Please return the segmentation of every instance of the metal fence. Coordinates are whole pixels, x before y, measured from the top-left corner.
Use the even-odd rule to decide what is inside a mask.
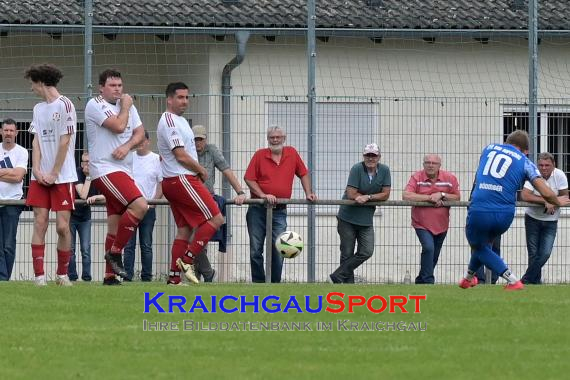
[[[442,155],[444,169],[457,174],[463,201],[468,197],[481,148],[490,142],[499,142],[514,128],[529,130],[534,152],[548,151],[554,154],[559,168],[570,174],[570,102],[568,98],[570,41],[568,31],[536,30],[536,8],[530,11],[529,30],[419,30],[355,28],[319,28],[319,19],[327,16],[327,2],[307,0],[307,27],[274,27],[132,26],[93,25],[93,1],[86,1],[74,25],[0,24],[0,118],[11,117],[19,122],[18,143],[31,149],[31,139],[27,131],[36,99],[29,92],[22,75],[28,64],[49,61],[59,66],[65,75],[59,89],[75,103],[80,121],[76,157],[78,161],[86,141],[83,135],[83,108],[90,95],[97,92],[97,73],[110,66],[122,70],[126,91],[135,96],[135,103],[153,140],[158,120],[166,105],[162,91],[168,82],[182,80],[189,84],[193,96],[187,116],[191,124],[207,125],[209,142],[221,147],[238,178],[242,178],[254,150],[266,146],[265,131],[268,125],[279,124],[287,131],[287,143],[297,148],[310,168],[315,190],[321,200],[330,200],[310,210],[303,204],[289,206],[289,225],[308,239],[310,248],[299,258],[287,262],[283,278],[288,281],[324,280],[338,262],[338,240],[335,216],[351,165],[359,161],[364,144],[378,142],[384,162],[392,172],[392,200],[399,200],[410,175],[421,168],[422,156],[429,152]],[[375,215],[376,248],[374,257],[357,273],[361,282],[400,282],[407,272],[418,273],[419,245],[410,224],[409,205],[385,203]],[[245,207],[229,206],[231,242],[228,254],[217,254],[215,245],[209,249],[221,281],[249,281],[248,240],[245,223]],[[462,206],[452,209],[452,223],[436,274],[438,283],[453,283],[463,270],[469,253],[463,234],[465,210]],[[160,205],[155,233],[155,278],[164,280],[174,227],[166,207]],[[503,240],[503,254],[517,273],[522,273],[527,263],[521,217],[524,209],[518,208],[514,225]],[[546,268],[546,282],[569,282],[566,249],[567,211],[563,210],[555,251]],[[31,274],[29,245],[32,219],[30,211],[23,212],[20,225],[15,279],[28,279]],[[101,279],[105,213],[97,206],[94,213],[92,255],[95,278]],[[49,12],[31,2],[19,4],[35,19],[47,18]],[[232,194],[218,172],[216,191],[221,194]],[[312,249],[316,271],[307,273],[307,254]],[[304,198],[298,180],[294,185],[293,199]],[[55,232],[50,225],[48,246],[53,248]],[[47,265],[54,264],[48,251]],[[457,14],[450,4],[449,14]],[[258,25],[253,14],[251,25]]]
[[[413,280],[419,271],[421,248],[410,222],[410,205],[420,203],[389,201],[379,205],[374,219],[375,241],[374,255],[355,272],[356,282],[366,284],[380,284],[403,283],[408,272]],[[249,240],[245,219],[246,206],[234,206],[230,200],[226,211],[232,216],[228,231],[228,244],[226,253],[218,252],[218,243],[209,243],[208,252],[212,265],[217,272],[216,282],[250,282]],[[454,284],[464,272],[470,256],[470,250],[464,235],[467,202],[456,202],[451,210],[451,224],[435,274],[437,284]],[[339,264],[340,253],[335,212],[330,212],[332,204],[335,211],[342,201],[321,201],[316,202],[316,245],[314,251],[315,271],[314,276],[315,282],[325,282]],[[157,207],[157,221],[154,232],[153,253],[153,276],[156,281],[166,281],[170,264],[170,250],[174,235],[175,225],[165,201],[158,202],[162,204]],[[502,237],[501,254],[516,274],[522,275],[528,264],[524,228],[524,209],[519,207],[511,229]],[[570,228],[568,216],[564,215],[559,222],[559,232],[551,258],[543,270],[543,282],[549,284],[570,282],[570,259],[567,254],[569,244],[566,232]],[[29,280],[33,279],[32,260],[29,247],[33,220],[30,212],[23,212],[18,232],[17,257],[12,280]],[[91,256],[93,281],[102,281],[104,270],[104,239],[106,228],[105,208],[94,205],[93,214]],[[295,259],[285,259],[282,282],[303,283],[308,281],[310,275],[308,254],[306,250]],[[304,238],[307,233],[307,202],[303,200],[290,200],[288,208],[288,229],[296,231]],[[50,223],[46,244],[46,275],[50,278],[54,275],[56,266],[56,238],[54,223]],[[140,266],[140,255],[137,247],[135,270],[135,281],[139,280]],[[78,251],[77,268],[79,273],[82,263]]]
[[[453,171],[459,180],[462,200],[468,199],[481,148],[491,142],[500,142],[513,128],[528,128],[528,115],[518,98],[447,98],[317,97],[317,125],[314,133],[316,160],[311,173],[317,195],[324,201],[316,206],[313,226],[306,205],[289,205],[289,227],[307,238],[312,227],[315,236],[314,254],[315,272],[308,271],[309,247],[301,257],[286,262],[283,276],[284,281],[303,282],[310,280],[323,281],[338,263],[339,255],[335,217],[350,167],[361,159],[361,150],[366,143],[375,142],[379,144],[382,156],[381,161],[390,168],[392,176],[391,201],[398,201],[411,174],[421,168],[423,156],[431,152],[441,154],[443,161],[442,169]],[[287,133],[287,144],[295,146],[306,161],[309,151],[306,129],[306,101],[302,96],[230,96],[232,111],[231,152],[227,155],[238,178],[242,178],[253,152],[266,145],[265,127],[275,123],[281,125]],[[410,208],[403,203],[388,203],[380,207],[375,217],[376,247],[374,256],[357,273],[358,281],[370,283],[400,283],[408,270],[412,277],[418,272],[420,247],[410,222]],[[219,281],[240,282],[250,281],[248,236],[245,221],[246,207],[229,206],[231,242],[227,254],[218,253],[214,243],[210,250],[213,264],[218,269]],[[555,154],[560,168],[568,173],[570,169],[568,157],[570,114],[562,111],[564,99],[545,99],[538,121],[544,133],[535,137],[539,147]],[[436,273],[437,283],[454,283],[462,273],[469,257],[469,249],[463,235],[465,207],[453,207],[451,225]],[[208,125],[208,142],[221,146],[224,134],[220,126],[222,95],[194,95],[188,118],[195,124],[199,122]],[[162,206],[158,208],[154,239],[155,278],[163,281],[168,269],[170,247],[175,229],[167,208]],[[522,219],[523,209],[519,208],[515,224],[501,242],[505,258],[519,275],[525,271],[527,260]],[[563,210],[555,251],[545,270],[545,281],[550,283],[569,282],[570,265],[566,253],[567,211]],[[14,279],[28,279],[32,274],[31,257],[29,245],[32,229],[32,213],[28,211],[23,213],[18,234],[18,251]],[[159,94],[137,94],[135,103],[154,144],[157,119],[165,108],[164,97]],[[103,209],[97,206],[94,211],[92,256],[94,279],[101,279],[106,216]],[[4,100],[3,110],[19,120],[29,120],[32,106],[37,100],[25,95]],[[31,141],[25,123],[21,123],[18,142],[30,149]],[[300,199],[304,197],[299,181],[295,181],[293,198]],[[55,249],[55,232],[50,226],[47,245]],[[77,146],[77,159],[85,146],[80,129]],[[217,173],[216,192],[222,194],[224,190],[221,175]],[[48,248],[46,262],[49,270],[54,261]],[[78,107],[79,122],[82,129],[82,108]],[[75,99],[81,104],[83,98],[78,95]]]

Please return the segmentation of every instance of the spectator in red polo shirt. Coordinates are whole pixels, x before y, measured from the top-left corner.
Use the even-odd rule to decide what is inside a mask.
[[[267,134],[268,148],[259,149],[252,158],[249,164],[244,177],[246,183],[250,189],[252,199],[265,199],[269,204],[274,205],[272,225],[272,240],[275,241],[278,235],[285,231],[287,227],[287,212],[286,205],[276,205],[277,198],[291,199],[294,176],[299,177],[307,200],[314,201],[318,198],[312,191],[310,178],[307,169],[295,148],[284,145],[286,138],[285,132],[278,126],[268,127]],[[265,276],[263,252],[266,232],[266,211],[264,205],[250,204],[246,216],[247,226],[250,239],[250,254],[252,281],[258,283],[265,282]],[[281,279],[283,260],[277,249],[273,246],[272,255],[271,283],[279,283]]]
[[[433,207],[412,207],[411,215],[412,223],[422,247],[420,272],[415,280],[415,284],[431,284],[435,283],[434,272],[442,246],[446,236],[449,225],[449,208],[442,205],[445,200],[456,201],[460,200],[459,184],[454,174],[441,170],[441,158],[433,153],[424,157],[423,165],[424,169],[415,173],[411,176],[403,194],[403,200],[427,202],[433,203]]]

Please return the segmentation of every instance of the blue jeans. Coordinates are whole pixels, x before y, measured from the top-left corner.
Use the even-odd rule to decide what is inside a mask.
[[[353,224],[345,221],[337,217],[337,229],[340,239],[340,265],[331,276],[344,283],[354,283],[354,270],[371,257],[374,250],[374,231],[373,226],[362,226]],[[354,251],[357,243],[356,252]]]
[[[266,229],[266,208],[262,205],[249,205],[246,217],[247,227],[250,240],[250,258],[252,282],[259,283],[265,282],[265,273],[263,253],[265,245]],[[272,240],[274,243],[278,236],[287,229],[287,209],[273,209],[272,230]],[[272,255],[271,278],[271,283],[279,283],[281,279],[283,260],[282,256],[272,243]]]
[[[22,211],[22,206],[5,206],[0,208],[0,281],[8,281],[11,276],[15,259],[17,227],[19,222],[19,218]]]
[[[421,256],[421,262],[420,271],[415,280],[415,284],[434,284],[435,280],[434,271],[438,261],[441,249],[447,234],[447,231],[436,235],[425,229],[416,228],[415,231],[422,247]]]
[[[528,259],[529,263],[526,272],[522,278],[522,282],[530,284],[541,284],[541,272],[542,268],[546,263],[550,257],[557,233],[557,221],[542,221],[535,219],[530,216],[525,214],[525,223],[526,239],[528,254]]]
[[[141,256],[141,266],[142,264],[141,277],[141,281],[152,281],[152,268],[153,254],[152,250],[153,236],[153,231],[156,219],[156,208],[149,208],[146,214],[137,227],[139,236]],[[137,232],[136,230],[127,244],[124,249],[124,266],[127,273],[127,280],[132,280],[134,276],[134,266],[135,258],[136,238]]]
[[[194,262],[194,266],[196,275],[199,279],[202,275],[204,278],[204,282],[212,282],[215,271],[212,267],[207,255],[208,251],[207,247],[204,247],[199,254],[195,257]]]
[[[92,281],[91,270],[91,255],[90,251],[91,241],[91,220],[81,221],[75,221],[71,218],[70,222],[71,242],[71,255],[68,269],[68,273],[70,280],[74,281],[78,279],[78,276],[76,266],[76,235],[79,234],[80,248],[82,263],[82,273],[81,277],[83,281]]]

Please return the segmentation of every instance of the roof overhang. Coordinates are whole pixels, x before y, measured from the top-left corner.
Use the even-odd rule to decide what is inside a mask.
[[[528,37],[528,30],[522,29],[513,30],[499,29],[371,29],[349,28],[316,28],[316,36],[405,38],[442,37],[524,37]],[[180,27],[158,26],[118,26],[92,25],[93,33],[106,34],[151,34],[164,35],[168,34],[195,35],[232,35],[239,31],[249,31],[252,35],[273,36],[297,36],[306,34],[307,28],[260,28],[238,27]],[[0,24],[0,32],[73,33],[78,33],[86,29],[84,25],[7,24],[6,24]],[[538,37],[570,37],[570,30],[538,30]]]

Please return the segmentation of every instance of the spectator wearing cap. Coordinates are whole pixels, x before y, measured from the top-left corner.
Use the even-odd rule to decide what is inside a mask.
[[[330,280],[334,283],[354,283],[354,270],[371,257],[374,250],[374,239],[373,218],[376,206],[363,206],[341,205],[337,217],[337,229],[340,239],[340,265],[330,276]],[[346,188],[342,199],[354,200],[361,205],[371,202],[385,201],[389,198],[391,189],[391,175],[388,166],[380,163],[380,152],[377,144],[372,143],[365,146],[363,153],[363,160],[352,166],[349,175]]]
[[[145,130],[144,134],[145,138],[138,146],[133,157],[133,174],[136,185],[146,199],[159,199],[163,197],[162,184],[162,169],[159,155],[151,151],[151,142],[149,133]],[[128,281],[132,281],[134,277],[135,256],[137,236],[138,231],[141,256],[141,265],[140,280],[146,282],[152,280],[152,272],[153,253],[152,249],[153,239],[153,234],[156,218],[156,212],[155,205],[149,205],[148,211],[140,222],[124,249],[124,266],[128,276],[123,280]]]
[[[403,193],[403,201],[430,202],[434,207],[424,207],[414,206],[411,211],[412,225],[420,242],[422,248],[420,270],[415,280],[415,284],[435,284],[434,271],[438,261],[440,252],[449,227],[450,208],[444,205],[443,201],[460,201],[460,194],[458,181],[453,173],[441,170],[441,157],[435,154],[427,154],[423,160],[423,170],[417,171],[411,176]]]
[[[201,125],[197,125],[192,128],[194,134],[195,144],[199,162],[208,172],[208,176],[204,184],[217,201],[219,206],[221,206],[218,195],[214,194],[215,176],[215,169],[218,169],[228,180],[233,189],[236,191],[236,196],[233,200],[235,204],[242,205],[246,199],[246,195],[240,183],[221,152],[216,145],[207,143],[207,130],[205,126]],[[195,271],[198,278],[203,277],[205,282],[212,282],[216,272],[211,266],[210,262],[207,255],[207,248],[205,245],[202,251],[195,259]],[[224,230],[222,225],[220,231]],[[216,240],[214,236],[213,240]]]
[[[274,206],[272,221],[272,241],[276,240],[277,236],[287,229],[287,209],[285,204],[277,204],[277,198],[291,199],[294,176],[299,177],[307,200],[312,201],[318,200],[316,194],[312,191],[309,173],[296,149],[290,146],[284,146],[286,139],[286,133],[278,126],[270,126],[267,131],[268,148],[263,148],[256,151],[247,168],[244,178],[250,189],[252,198],[264,199],[270,205]],[[250,204],[246,216],[247,227],[250,239],[250,254],[252,281],[257,283],[265,281],[264,259],[263,255],[266,233],[266,210],[264,205]],[[283,259],[273,244],[272,256],[271,283],[279,283],[281,279]]]

